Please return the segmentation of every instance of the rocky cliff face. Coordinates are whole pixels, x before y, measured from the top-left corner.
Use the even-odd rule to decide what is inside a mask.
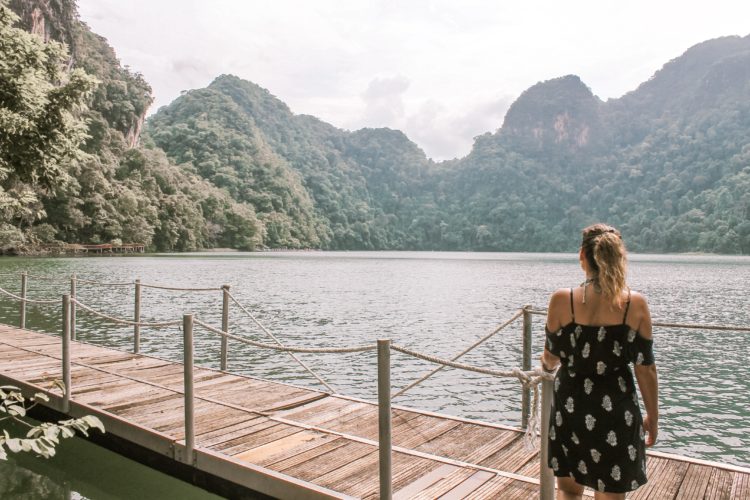
[[[152,100],[150,87],[138,74],[134,74],[121,67],[114,51],[103,38],[91,33],[79,19],[76,4],[71,0],[11,0],[10,6],[21,18],[21,27],[42,37],[47,41],[52,40],[67,44],[70,55],[70,67],[80,67],[102,81],[96,91],[90,107],[92,112],[99,115],[111,127],[122,133],[128,147],[133,148],[138,144],[145,117]]]
[[[601,142],[601,109],[603,104],[577,76],[569,75],[563,77],[539,83],[526,90],[509,108],[499,135],[507,141],[525,151],[545,152],[558,151],[574,153],[592,148]]]

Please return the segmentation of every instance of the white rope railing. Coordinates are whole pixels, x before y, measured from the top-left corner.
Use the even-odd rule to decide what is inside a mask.
[[[537,447],[537,438],[540,434],[539,401],[539,384],[544,380],[554,380],[554,374],[546,372],[539,368],[527,371],[516,368],[509,370],[497,370],[478,367],[418,352],[392,343],[391,350],[420,359],[445,366],[463,370],[497,377],[512,378],[517,378],[524,388],[529,388],[533,390],[533,401],[526,432],[524,436],[525,445],[531,450]]]
[[[112,286],[116,287],[133,286],[135,282],[104,282],[79,278],[70,278],[75,280],[78,283],[89,284],[103,286]]]
[[[275,341],[278,345],[283,346],[282,342],[271,332],[242,304],[227,290],[227,295],[260,329]],[[287,353],[302,367],[322,384],[331,392],[336,392],[334,388],[330,386],[327,382],[308,366],[292,352]]]
[[[160,328],[178,325],[182,324],[182,320],[178,320],[159,322],[139,322],[113,317],[95,310],[92,308],[82,303],[78,300],[74,298],[70,298],[70,302],[75,304],[82,309],[90,313],[107,320],[113,322],[130,326],[140,326],[154,328]]]
[[[151,284],[141,283],[141,287],[148,288],[165,290],[172,291],[179,291],[202,292],[210,292],[221,291],[223,288],[189,288],[173,287],[158,285]]]
[[[60,304],[60,299],[47,300],[43,300],[31,299],[27,297],[22,297],[6,290],[0,287],[0,292],[16,300],[28,303],[35,304],[45,305],[56,304]]]
[[[315,348],[295,347],[273,344],[264,343],[251,340],[240,336],[234,335],[211,326],[200,320],[195,317],[194,323],[213,333],[262,349],[268,349],[281,352],[304,353],[357,353],[375,350],[376,345],[366,345],[335,348]]]
[[[523,315],[523,309],[520,309],[515,315],[491,332],[480,339],[460,353],[454,356],[450,361],[454,362],[462,357],[507,327]],[[417,380],[409,384],[398,391],[391,397],[395,398],[403,394],[407,391],[423,382],[443,369],[446,365],[440,364],[439,367],[426,374]]]

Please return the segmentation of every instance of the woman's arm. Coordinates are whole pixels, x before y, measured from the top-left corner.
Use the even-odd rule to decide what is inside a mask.
[[[646,416],[644,419],[644,428],[647,433],[646,442],[646,446],[651,446],[657,441],[659,412],[658,407],[658,379],[656,365],[657,364],[653,363],[649,365],[635,365],[635,374],[644,404],[646,411]],[[633,298],[638,311],[639,320],[637,329],[640,336],[648,340],[652,340],[652,326],[649,308],[645,298],[641,295],[637,293]]]
[[[563,324],[562,317],[565,313],[564,308],[569,296],[569,290],[561,289],[555,292],[551,295],[547,313],[546,332],[555,332],[561,328]],[[545,349],[540,359],[542,364],[542,368],[548,371],[553,371],[560,364],[560,358],[550,352],[545,343]]]

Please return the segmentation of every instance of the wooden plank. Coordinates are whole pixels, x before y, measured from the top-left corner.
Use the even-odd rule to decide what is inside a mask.
[[[496,438],[505,436],[506,431],[463,423],[458,423],[460,425],[415,448],[420,451],[458,460],[463,460],[472,455],[473,452],[484,444]]]
[[[712,468],[711,476],[705,493],[705,499],[727,500],[729,499],[733,480],[733,473],[729,471],[717,468]]]
[[[479,465],[508,472],[516,472],[537,455],[537,451],[531,451],[526,449],[522,434],[519,434],[517,438],[513,440],[503,448],[486,459],[482,460]]]
[[[287,436],[299,432],[302,428],[280,423],[273,422],[275,424],[263,429],[213,446],[211,448],[226,455],[235,456],[251,449]]]
[[[689,464],[685,462],[669,459],[650,457],[647,460],[647,473],[649,480],[647,483],[631,494],[631,499],[666,500],[672,500],[675,496],[683,480]]]
[[[738,472],[735,472],[730,495],[731,499],[746,499],[750,498],[750,474]]]
[[[334,436],[314,431],[303,430],[299,432],[262,445],[235,456],[235,458],[260,465],[264,463],[269,463],[279,459],[279,458],[288,456],[290,452],[297,452],[302,449],[310,449],[330,441],[337,439]]]
[[[194,430],[196,435],[201,434],[205,434],[219,429],[223,430],[234,425],[245,422],[254,420],[254,416],[243,411],[217,405],[199,406],[194,415]],[[185,434],[184,421],[177,421],[170,424],[158,426],[157,430],[178,440],[184,440]]]
[[[484,484],[489,480],[497,476],[496,474],[491,472],[481,470],[476,472],[471,476],[446,493],[439,497],[440,500],[461,500]]]
[[[414,500],[433,500],[450,491],[456,486],[467,479],[475,473],[477,469],[465,468],[459,468],[423,490],[409,497]]]
[[[337,446],[330,450],[307,459],[303,462],[287,467],[279,469],[275,466],[271,468],[301,479],[314,482],[319,477],[333,470],[337,470],[347,464],[373,452],[376,448],[374,446],[363,443],[347,440],[343,446]]]
[[[275,415],[285,419],[303,423],[312,423],[308,418],[318,418],[330,412],[335,412],[338,408],[352,407],[352,402],[331,396],[330,397],[311,403],[301,407],[276,413]]]
[[[712,470],[710,467],[694,464],[690,464],[687,469],[684,479],[680,485],[679,489],[675,498],[677,500],[682,500],[703,499],[708,486]]]
[[[426,489],[460,468],[450,464],[443,464],[398,489],[394,488],[393,500],[406,500],[410,498],[414,495]]]
[[[438,420],[431,416],[420,416],[409,422],[408,432],[404,432],[398,428],[393,436],[393,441],[395,446],[422,451],[420,448],[430,441],[455,428],[462,424],[460,421],[447,419],[442,421]]]
[[[289,472],[292,468],[326,454],[336,449],[344,446],[352,442],[346,438],[335,437],[335,439],[299,452],[291,456],[267,462],[265,466],[274,470],[294,475]]]
[[[196,441],[201,446],[207,448],[212,448],[217,445],[264,429],[272,426],[277,423],[265,417],[259,416],[254,416],[245,421],[230,425],[222,429],[218,429],[214,431],[209,431],[196,435]]]
[[[331,484],[331,488],[355,497],[368,498],[378,498],[379,486],[379,465],[376,451],[361,459],[357,464],[350,464],[342,468],[343,474],[339,474],[338,478]],[[437,461],[396,451],[393,455],[392,470],[392,488],[397,491],[433,470],[444,464]],[[334,479],[333,475],[329,473],[328,479]]]
[[[498,475],[486,482],[476,489],[465,496],[465,500],[502,499],[506,498],[503,493],[511,487],[516,482],[520,482],[510,478]],[[533,493],[526,498],[534,498],[538,496],[538,487],[535,487],[534,495]],[[508,494],[514,494],[511,490]]]

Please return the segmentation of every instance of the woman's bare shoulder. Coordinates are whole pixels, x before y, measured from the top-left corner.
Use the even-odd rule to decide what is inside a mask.
[[[639,333],[642,337],[649,339],[652,337],[652,331],[651,318],[648,303],[646,297],[641,292],[631,291],[630,319],[629,322]]]

